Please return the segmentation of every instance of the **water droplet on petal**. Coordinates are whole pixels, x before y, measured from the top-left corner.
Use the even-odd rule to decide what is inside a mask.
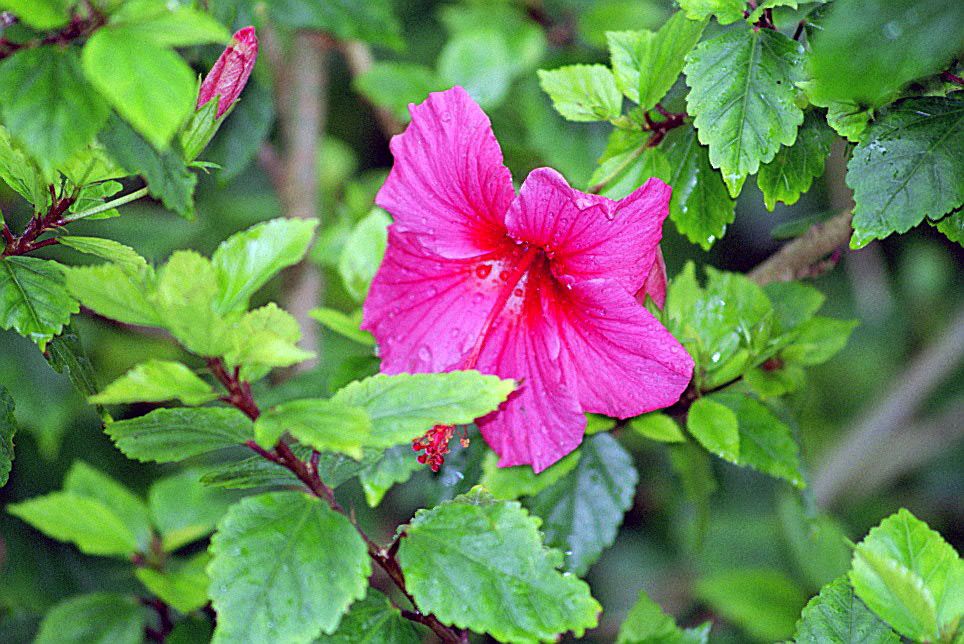
[[[574,203],[579,210],[584,210],[591,207],[595,205],[594,198],[587,196],[580,196],[575,199]]]
[[[475,270],[476,274],[480,279],[484,279],[490,275],[492,268],[491,264],[479,264]]]
[[[420,360],[427,363],[431,362],[431,351],[427,345],[421,345],[418,350],[418,356]]]

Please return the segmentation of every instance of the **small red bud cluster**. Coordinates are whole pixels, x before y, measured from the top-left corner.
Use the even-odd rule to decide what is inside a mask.
[[[417,452],[425,451],[417,457],[418,463],[428,464],[433,472],[438,472],[444,461],[445,456],[450,451],[448,445],[454,434],[455,430],[453,426],[439,426],[434,427],[422,436],[413,440],[412,445],[413,450]],[[466,447],[470,444],[468,438],[463,432],[460,438],[461,447]]]

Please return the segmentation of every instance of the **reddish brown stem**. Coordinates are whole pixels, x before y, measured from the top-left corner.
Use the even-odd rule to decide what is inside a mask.
[[[964,79],[948,71],[941,72],[941,79],[947,82],[950,82],[960,86],[964,86]]]
[[[65,46],[74,41],[88,36],[106,23],[106,16],[90,7],[88,16],[73,15],[69,23],[60,30],[49,34],[42,38],[22,43],[12,42],[5,38],[0,38],[0,60],[8,57],[20,50],[45,45],[54,45]]]
[[[54,186],[50,184],[51,205],[45,215],[34,215],[20,236],[14,236],[6,225],[3,226],[2,234],[5,241],[5,246],[0,257],[26,254],[43,247],[58,243],[56,239],[38,240],[40,236],[52,229],[62,226],[66,223],[63,217],[75,200],[73,195],[66,197],[58,198]]]
[[[313,495],[325,501],[331,508],[349,519],[366,545],[369,557],[382,569],[407,598],[413,607],[417,606],[413,597],[406,589],[404,575],[395,556],[397,545],[387,550],[375,543],[357,524],[353,517],[337,500],[332,489],[324,483],[319,474],[317,452],[313,453],[309,463],[304,462],[296,456],[285,440],[281,439],[275,445],[273,453],[263,448],[253,441],[247,441],[245,445],[264,458],[284,467],[293,473]],[[210,371],[229,393],[222,400],[240,410],[253,420],[257,419],[261,412],[251,393],[250,384],[240,379],[239,369],[229,372],[221,358],[210,358],[207,362]],[[433,614],[424,614],[417,610],[402,612],[405,617],[428,627],[444,642],[455,644],[468,644],[468,634],[442,624]]]

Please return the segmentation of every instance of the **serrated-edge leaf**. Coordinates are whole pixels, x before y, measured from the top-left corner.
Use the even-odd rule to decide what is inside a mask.
[[[231,408],[175,408],[155,410],[143,416],[107,424],[104,430],[127,457],[141,461],[176,462],[190,457],[224,448],[241,445],[254,437],[252,422],[238,410]]]
[[[805,607],[797,624],[795,644],[899,644],[900,637],[895,633],[857,598],[845,575],[825,585],[820,591]]]

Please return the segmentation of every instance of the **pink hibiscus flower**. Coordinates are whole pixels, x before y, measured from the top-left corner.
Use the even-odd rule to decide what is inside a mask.
[[[238,98],[247,82],[255,64],[258,52],[258,41],[254,27],[250,26],[237,31],[234,35],[231,43],[220,56],[200,85],[197,103],[198,110],[216,96],[220,96],[215,118],[220,118]]]
[[[584,437],[586,411],[624,418],[674,404],[692,377],[693,361],[679,343],[633,296],[648,293],[661,305],[665,294],[665,274],[658,246],[671,188],[655,178],[619,202],[572,189],[560,174],[546,167],[531,172],[517,196],[487,116],[461,87],[455,87],[410,107],[412,123],[390,143],[396,161],[375,202],[393,215],[386,254],[365,302],[362,328],[372,331],[380,346],[383,373],[430,372],[469,369],[518,380],[519,387],[499,410],[477,420],[483,437],[500,457],[499,466],[530,464],[537,473],[575,449]],[[415,449],[427,449],[420,459],[438,469],[453,429],[439,426],[414,443]]]

